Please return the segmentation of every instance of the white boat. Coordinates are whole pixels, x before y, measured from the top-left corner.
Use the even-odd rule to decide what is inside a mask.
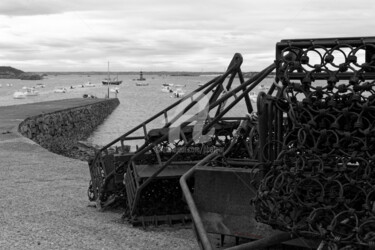
[[[36,88],[45,88],[45,84],[39,83],[37,85],[36,83]]]
[[[257,101],[257,97],[258,95],[254,92],[250,92],[250,98],[251,102],[252,102],[256,103]]]
[[[66,93],[67,91],[67,89],[65,88],[57,88],[53,91],[56,93]]]
[[[173,91],[173,89],[169,86],[164,86],[161,90],[162,92],[167,93],[172,93]]]
[[[119,93],[119,88],[117,87],[113,88],[112,89],[111,87],[110,92],[115,93]]]
[[[178,88],[174,91],[173,92],[173,96],[176,98],[180,98],[184,96],[185,94],[185,92],[181,89],[183,88]]]
[[[80,88],[84,88],[86,86],[82,84],[78,84],[80,85],[76,85],[72,86],[74,85],[70,86],[70,89]]]
[[[144,82],[136,82],[136,86],[148,86],[149,84],[150,83]]]
[[[28,96],[38,96],[39,94],[40,93],[33,88],[27,88],[25,93],[27,97]]]
[[[86,82],[84,86],[87,87],[94,87],[97,85],[90,83],[92,82],[87,82],[87,84]]]
[[[15,93],[14,91],[13,98],[16,99],[25,99],[26,97],[26,93],[21,91],[16,91]]]

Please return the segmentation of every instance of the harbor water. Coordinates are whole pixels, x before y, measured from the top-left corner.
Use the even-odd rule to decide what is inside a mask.
[[[181,86],[185,93],[189,93],[197,89],[200,84],[206,83],[216,77],[215,75],[187,76],[157,75],[145,75],[148,86],[136,86],[134,79],[138,78],[138,75],[119,75],[118,78],[123,81],[121,85],[117,86],[111,85],[102,85],[102,81],[106,75],[92,75],[69,74],[65,75],[48,75],[42,80],[31,81],[14,79],[0,79],[0,106],[5,106],[62,99],[77,98],[83,98],[84,95],[91,95],[100,98],[105,98],[109,91],[110,97],[118,97],[120,104],[111,115],[110,114],[103,124],[98,127],[88,140],[87,142],[102,146],[107,144],[178,100],[174,98],[172,93],[166,93],[162,91],[162,84],[166,83]],[[23,99],[13,99],[13,93],[26,87],[33,88],[39,92],[37,96],[28,96]],[[231,115],[236,116],[244,116],[247,112],[243,104],[235,108]],[[156,127],[162,127],[165,121],[161,119],[155,121],[149,129]],[[268,87],[272,84],[273,78],[266,78],[261,84]],[[66,93],[55,93],[56,88],[66,88]],[[36,88],[39,84],[44,84],[44,88]],[[234,80],[234,87],[239,84],[238,80]],[[255,88],[254,93],[260,92],[260,88]],[[118,93],[113,92],[115,87],[118,87]],[[88,81],[94,86],[87,86]]]

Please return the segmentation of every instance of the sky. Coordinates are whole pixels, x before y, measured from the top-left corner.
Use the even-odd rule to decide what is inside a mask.
[[[224,72],[235,53],[241,53],[245,61],[241,68],[243,72],[262,70],[273,62],[275,55],[275,44],[282,39],[305,38],[375,36],[375,3],[370,0],[255,0],[118,0],[0,0],[0,65],[13,67],[29,72],[68,71],[107,71],[108,61],[111,71],[173,71]]]

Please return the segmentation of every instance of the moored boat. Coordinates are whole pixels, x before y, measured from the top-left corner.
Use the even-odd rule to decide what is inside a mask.
[[[149,84],[150,83],[144,82],[136,82],[136,86],[148,86]]]
[[[65,88],[57,88],[53,91],[56,93],[66,93],[67,91],[67,89]]]
[[[115,93],[119,93],[119,88],[117,87],[113,88],[112,89],[111,87],[110,92]]]
[[[122,82],[122,80],[119,80],[117,75],[116,78],[111,79],[109,71],[109,61],[108,63],[108,77],[103,80],[102,79],[102,84],[105,85],[120,85]]]
[[[107,78],[103,80],[102,79],[102,84],[105,85],[120,85],[122,82],[122,80],[120,80]]]
[[[185,93],[182,88],[178,88],[174,91],[173,92],[173,96],[176,98],[180,98],[184,96],[185,94]]]
[[[251,102],[256,103],[257,101],[257,94],[254,92],[250,92],[250,98]]]
[[[20,91],[16,91],[15,93],[14,91],[13,98],[16,99],[25,99],[26,97],[26,96],[25,92]]]
[[[33,88],[28,88],[27,87],[26,92],[24,92],[26,96],[38,96],[39,94],[39,92]]]
[[[45,84],[39,83],[37,83],[36,86],[36,88],[45,88]]]
[[[90,82],[87,82],[87,84],[86,82],[84,86],[87,87],[95,87],[96,85]]]
[[[160,90],[163,92],[168,93],[172,93],[173,91],[173,89],[169,86],[165,86]]]

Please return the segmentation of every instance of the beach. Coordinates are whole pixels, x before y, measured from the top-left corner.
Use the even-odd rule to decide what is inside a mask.
[[[191,230],[185,226],[177,225],[173,227],[161,226],[147,229],[135,228],[121,219],[121,210],[99,212],[87,199],[87,188],[90,177],[87,162],[69,158],[52,153],[30,140],[17,133],[18,124],[28,115],[35,115],[38,110],[30,109],[31,105],[23,105],[18,108],[14,106],[0,108],[1,117],[0,122],[0,151],[2,175],[0,185],[3,191],[0,197],[0,221],[2,229],[0,236],[0,245],[2,249],[196,249],[197,247],[195,239]]]

